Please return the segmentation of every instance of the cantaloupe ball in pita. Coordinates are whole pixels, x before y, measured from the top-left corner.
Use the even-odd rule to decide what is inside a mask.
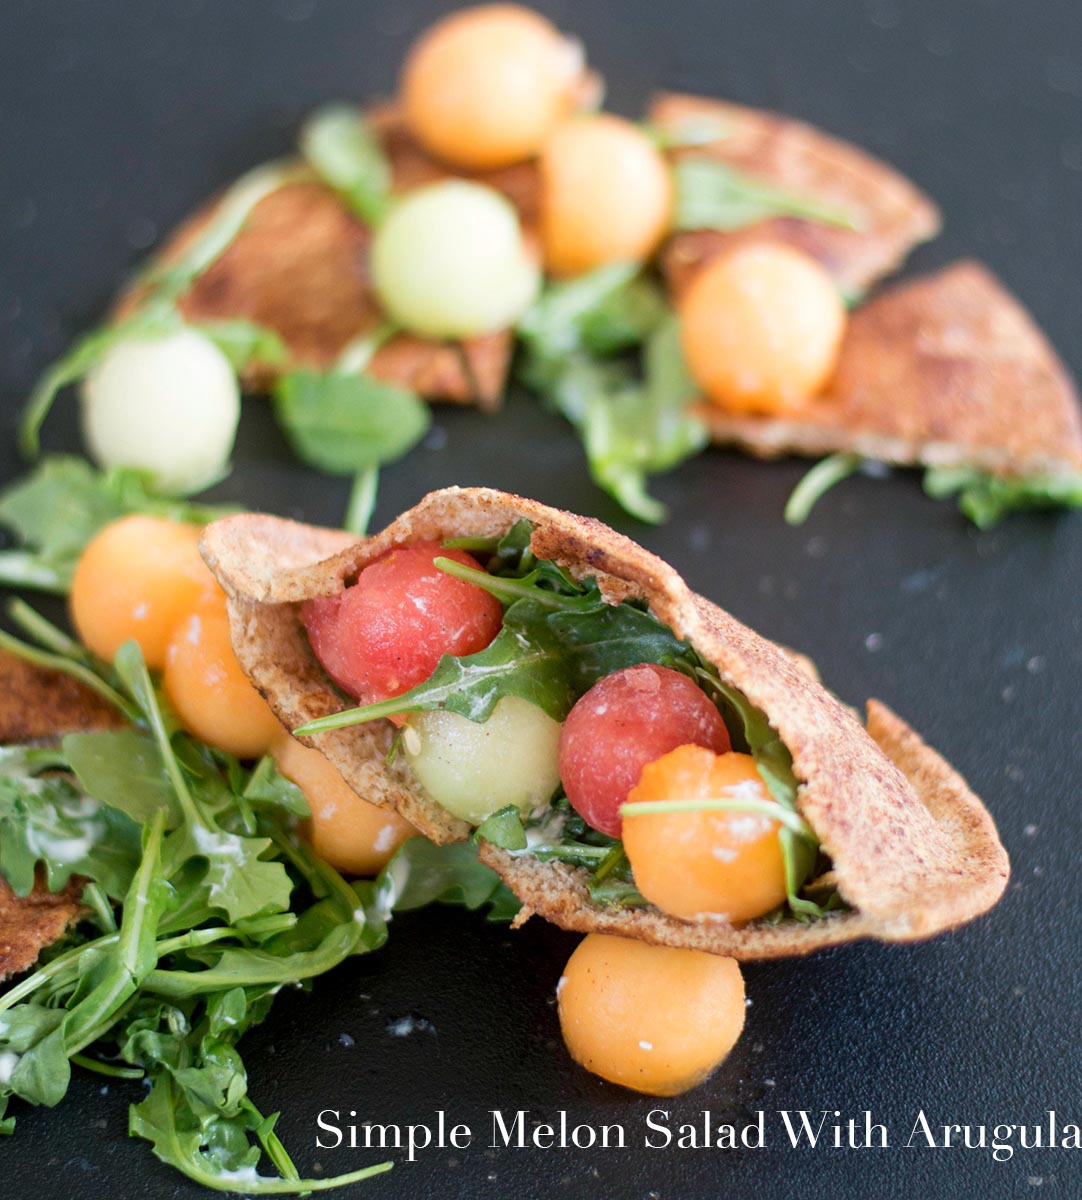
[[[743,978],[736,960],[696,950],[651,945],[635,939],[592,933],[574,951],[557,986],[559,1016],[564,1039],[571,1056],[588,1070],[609,1081],[651,1095],[668,1096],[680,1094],[704,1080],[732,1050],[743,1028],[746,1010]]]
[[[776,414],[794,411],[823,389],[833,373],[847,318],[842,296],[826,270],[809,256],[792,247],[764,242],[745,244],[711,261],[693,280],[680,305],[683,347],[690,373],[711,401],[730,411]]]

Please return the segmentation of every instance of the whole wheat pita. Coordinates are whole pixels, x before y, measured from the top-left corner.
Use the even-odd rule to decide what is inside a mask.
[[[716,124],[721,134],[712,142],[674,151],[674,158],[710,157],[761,181],[822,203],[851,217],[854,229],[796,217],[771,218],[734,231],[698,230],[679,232],[670,237],[662,253],[662,267],[672,291],[678,298],[703,264],[742,241],[769,239],[793,245],[817,259],[848,294],[861,295],[877,280],[897,269],[916,245],[937,235],[941,219],[935,204],[899,172],[860,149],[804,123],[780,115],[727,102],[688,95],[667,93],[654,98],[647,116],[651,124],[664,132]]]
[[[689,589],[673,568],[603,524],[495,490],[451,488],[432,493],[380,533],[316,562],[327,532],[258,514],[225,518],[206,529],[203,555],[229,595],[233,646],[245,671],[289,729],[341,710],[343,701],[316,660],[299,617],[300,601],[336,592],[392,547],[420,540],[500,536],[523,518],[533,525],[531,549],[539,558],[554,560],[577,579],[595,579],[606,601],[644,600],[654,615],[697,651],[765,714],[789,750],[800,786],[797,804],[832,862],[838,888],[851,911],[816,922],[753,922],[738,928],[720,921],[684,922],[650,909],[617,909],[592,902],[584,870],[483,846],[482,857],[500,873],[527,907],[567,928],[615,933],[753,959],[798,954],[865,936],[897,941],[926,937],[969,920],[994,904],[1005,887],[1009,867],[990,815],[962,779],[900,719],[873,701],[867,729],[783,651]],[[402,755],[387,760],[394,728],[384,720],[304,738],[325,754],[353,790],[369,802],[396,809],[435,842],[462,840],[470,827],[434,804],[421,789]]]
[[[734,443],[765,458],[789,453],[817,456],[838,451],[853,451],[867,458],[900,465],[974,466],[996,475],[1022,476],[1082,470],[1082,415],[1075,386],[1056,353],[1024,308],[983,265],[965,260],[930,275],[892,286],[851,315],[833,379],[825,394],[785,417],[736,414],[704,403],[697,409],[716,443]]]

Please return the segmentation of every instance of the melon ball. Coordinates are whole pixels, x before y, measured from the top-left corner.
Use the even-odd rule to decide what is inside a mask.
[[[87,376],[82,387],[82,414],[85,439],[92,456],[103,468],[130,467],[151,473],[160,492],[188,495],[212,484],[227,467],[235,439],[240,410],[240,391],[234,370],[225,355],[207,336],[187,327],[160,337],[123,340],[109,350]]]

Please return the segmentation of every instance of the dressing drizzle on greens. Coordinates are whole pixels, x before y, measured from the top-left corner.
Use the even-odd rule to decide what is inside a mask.
[[[722,713],[735,750],[751,754],[770,795],[783,814],[779,831],[788,893],[785,915],[806,919],[822,917],[837,901],[819,904],[800,894],[820,859],[817,838],[797,812],[798,781],[793,773],[791,755],[765,716],[694,649],[661,623],[640,600],[606,603],[595,580],[578,581],[554,562],[537,558],[530,549],[532,524],[521,519],[501,538],[464,537],[445,541],[445,547],[466,550],[489,563],[487,572],[437,557],[436,566],[491,593],[505,606],[501,631],[487,648],[463,658],[444,654],[431,677],[397,697],[319,718],[294,731],[303,736],[355,725],[393,715],[442,709],[480,723],[486,721],[501,698],[514,696],[536,705],[556,721],[564,721],[574,703],[601,678],[631,666],[650,663],[682,671],[706,691]],[[588,826],[560,791],[548,806],[524,819],[512,805],[491,815],[478,828],[475,835],[513,854],[527,854],[542,861],[561,861],[590,871],[590,895],[597,903],[643,906],[646,902],[636,889],[622,843]]]

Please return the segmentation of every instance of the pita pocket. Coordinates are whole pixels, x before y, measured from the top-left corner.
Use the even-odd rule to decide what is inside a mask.
[[[783,417],[729,413],[717,405],[700,404],[698,411],[716,442],[733,443],[764,457],[792,453],[815,456],[844,451],[891,464],[936,467],[970,466],[996,476],[1023,477],[1082,471],[1082,414],[1073,382],[1050,344],[1022,306],[983,265],[965,260],[930,275],[892,286],[851,314],[834,376],[824,395]]]
[[[807,199],[851,218],[852,229],[796,216],[773,217],[730,231],[709,229],[681,231],[670,237],[662,253],[662,267],[672,291],[679,298],[696,272],[711,259],[743,241],[769,239],[793,245],[819,260],[848,296],[861,296],[875,281],[897,269],[915,246],[937,235],[941,217],[934,203],[900,173],[862,150],[792,118],[723,101],[666,92],[654,98],[647,117],[653,127],[678,139],[682,130],[718,127],[716,140],[672,151],[674,159],[711,158],[757,181]]]
[[[237,658],[286,726],[292,729],[338,713],[346,706],[310,647],[299,613],[302,600],[334,594],[390,549],[420,540],[493,539],[528,529],[531,554],[558,565],[575,582],[597,581],[599,610],[629,602],[689,646],[724,689],[758,712],[771,743],[787,749],[796,783],[794,811],[811,826],[829,863],[818,886],[835,887],[846,908],[817,920],[757,920],[739,927],[721,919],[678,920],[650,906],[634,908],[594,901],[587,869],[482,842],[481,857],[505,879],[525,907],[570,930],[606,932],[751,959],[801,954],[858,938],[904,941],[927,937],[972,919],[996,903],[1006,884],[1009,864],[989,814],[959,775],[886,706],[870,701],[867,728],[785,653],[691,590],[671,567],[603,524],[495,490],[450,488],[432,493],[378,534],[312,565],[321,531],[263,515],[227,517],[206,529],[203,556],[230,595],[231,626]],[[465,839],[472,828],[434,803],[418,783],[404,754],[388,755],[396,729],[382,718],[304,737],[328,758],[352,789],[369,802],[394,808],[437,843]]]

